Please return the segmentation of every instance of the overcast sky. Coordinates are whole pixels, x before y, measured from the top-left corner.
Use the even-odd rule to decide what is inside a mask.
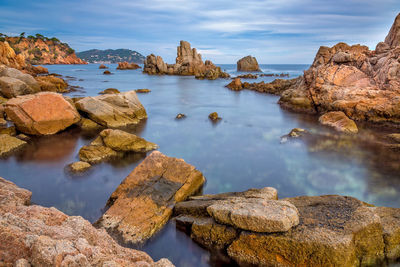
[[[250,54],[256,57],[260,63],[311,63],[320,45],[331,46],[341,41],[351,44],[362,43],[373,49],[378,42],[383,40],[390,28],[396,15],[400,12],[400,0],[381,0],[377,1],[361,0],[307,0],[303,1],[285,0],[250,0],[246,1],[230,0],[208,0],[194,1],[172,0],[34,0],[0,0],[0,32],[11,35],[18,35],[22,32],[29,34],[39,33],[51,37],[55,36],[78,51],[91,49],[124,48],[135,50],[145,55],[152,53],[162,56],[168,63],[173,63],[176,56],[176,47],[180,40],[187,40],[202,53],[203,59],[210,59],[216,63],[235,63],[239,58]]]

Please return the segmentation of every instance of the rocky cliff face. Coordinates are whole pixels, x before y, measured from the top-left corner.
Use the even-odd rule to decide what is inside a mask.
[[[42,38],[33,38],[10,37],[6,37],[5,40],[18,56],[25,58],[26,63],[33,64],[86,64],[86,62],[76,56],[75,51],[71,48],[66,43],[62,43],[58,40],[54,38],[50,39],[44,37]],[[6,42],[2,42],[3,46]]]
[[[8,42],[0,42],[0,64],[3,64],[10,67],[18,69],[22,69],[26,67],[25,59],[23,55],[19,54],[20,55],[16,55],[15,51],[11,48]]]
[[[192,50],[190,43],[182,40],[177,48],[177,55],[175,64],[166,64],[160,56],[156,56],[152,54],[147,57],[144,63],[144,73],[153,74],[185,75],[193,75],[200,79],[209,79],[226,78],[230,76],[219,68],[221,67],[216,67],[211,61],[207,60],[203,63],[201,56],[194,47]]]
[[[400,14],[399,14],[384,42],[378,43],[374,51],[369,50],[367,46],[357,45],[350,46],[344,43],[339,43],[332,47],[321,47],[318,52],[312,65],[296,83],[289,89],[283,92],[279,103],[284,107],[294,110],[315,113],[323,113],[329,111],[342,111],[352,119],[370,121],[375,123],[382,122],[400,125]]]

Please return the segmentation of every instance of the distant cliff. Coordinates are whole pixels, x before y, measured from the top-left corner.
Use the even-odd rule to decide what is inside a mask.
[[[86,62],[76,56],[75,51],[67,44],[62,42],[56,38],[51,38],[51,39],[39,34],[35,36],[24,37],[24,35],[17,37],[10,37],[2,35],[0,37],[0,42],[4,43],[7,42],[14,51],[17,56],[25,58],[26,63],[35,65],[38,64],[86,64]]]
[[[108,63],[108,64],[112,63],[125,62],[123,61],[134,63],[143,63],[145,59],[143,55],[135,51],[127,49],[117,49],[115,50],[111,49],[103,50],[93,49],[77,53],[78,57],[90,63]]]

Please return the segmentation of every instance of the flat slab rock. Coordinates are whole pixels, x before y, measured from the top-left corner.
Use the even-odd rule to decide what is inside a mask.
[[[287,201],[271,200],[248,199],[240,201],[225,201],[212,205],[207,208],[208,213],[218,222],[222,224],[227,224],[243,230],[248,230],[256,232],[264,232],[268,233],[275,232],[285,232],[299,223],[298,211],[294,205]]]
[[[173,264],[166,259],[155,262],[145,253],[140,251],[119,246],[104,230],[94,228],[88,221],[79,216],[69,216],[54,208],[47,208],[36,205],[30,205],[31,193],[0,177],[0,266],[98,266],[102,267],[111,266],[169,267]]]
[[[88,115],[90,119],[103,126],[109,128],[117,128],[132,125],[139,123],[141,119],[147,118],[147,114],[143,106],[140,102],[135,91],[130,91],[125,93],[113,94],[108,94],[92,97],[86,97],[79,100],[75,103],[78,110]]]
[[[145,241],[164,226],[171,216],[174,205],[178,202],[182,201],[199,190],[205,181],[204,175],[193,166],[180,159],[168,157],[157,151],[154,151],[148,156],[125,179],[113,193],[107,203],[109,208],[96,224],[100,227],[107,229],[111,233],[116,234],[126,242],[137,244]]]
[[[347,133],[354,134],[358,133],[358,128],[355,122],[347,117],[345,113],[340,111],[333,111],[331,112],[325,113],[324,115],[320,116],[319,121],[321,124],[329,126],[333,128],[337,131]]]
[[[0,157],[4,156],[8,156],[10,154],[24,147],[27,143],[15,137],[11,136],[7,134],[0,134]]]
[[[177,204],[174,211],[178,228],[183,229],[190,234],[191,238],[210,249],[222,249],[240,265],[275,266],[375,266],[382,264],[387,260],[400,260],[400,209],[380,207],[374,207],[354,198],[334,195],[311,197],[307,196],[283,199],[283,202],[290,203],[297,208],[299,216],[299,224],[284,232],[264,233],[248,230],[244,230],[228,220],[218,220],[212,212],[208,212],[211,207],[220,205],[228,200],[235,204],[240,203],[238,211],[244,206],[248,206],[245,201],[253,202],[253,209],[257,207],[254,201],[265,202],[265,199],[247,196],[243,193],[229,193],[192,198],[187,201]],[[227,214],[235,213],[236,209],[231,209]],[[223,205],[222,213],[229,210]],[[258,190],[252,188],[253,194]],[[246,214],[245,219],[250,219]]]

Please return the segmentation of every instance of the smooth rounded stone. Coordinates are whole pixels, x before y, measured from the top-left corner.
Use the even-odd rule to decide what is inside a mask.
[[[54,208],[48,208],[36,205],[30,205],[31,192],[21,188],[10,182],[0,177],[0,265],[9,266],[17,264],[29,263],[33,266],[149,266],[172,266],[169,261],[163,260],[156,264],[145,252],[122,247],[102,229],[97,229],[88,221],[79,216],[69,216]]]
[[[118,94],[109,94],[92,97],[85,97],[75,102],[77,109],[88,115],[90,119],[107,128],[116,128],[138,124],[142,119],[147,118],[147,113],[137,96],[135,90]]]
[[[221,119],[218,114],[217,112],[214,112],[210,113],[208,117],[209,117],[210,120],[215,121],[216,121]]]
[[[260,71],[260,69],[257,61],[256,58],[249,55],[249,56],[244,57],[237,61],[237,71]]]
[[[186,117],[186,115],[182,113],[180,113],[176,115],[176,119],[182,119]]]
[[[112,73],[108,70],[107,70],[102,73],[105,75],[111,75]]]
[[[352,120],[347,117],[343,112],[339,111],[334,111],[326,113],[324,115],[320,116],[319,121],[321,124],[329,126],[333,128],[337,131],[347,133],[354,134],[358,133],[358,129],[356,123]]]
[[[114,88],[108,88],[100,92],[98,93],[100,94],[119,94],[120,92],[118,89]]]
[[[7,67],[3,69],[0,69],[0,77],[4,76],[12,78],[17,79],[23,82],[35,93],[40,91],[40,87],[37,81],[31,75],[24,73],[19,70],[14,68],[9,68]]]
[[[149,89],[135,89],[135,92],[138,93],[149,93],[152,91]]]
[[[295,205],[299,213],[300,223],[287,232],[270,234],[249,232],[243,231],[239,237],[228,248],[228,254],[240,264],[252,264],[266,266],[368,266],[372,265],[377,266],[383,263],[385,247],[382,228],[381,219],[368,204],[351,197],[329,195],[312,197],[306,196],[283,199]]]
[[[106,65],[102,64],[99,66],[99,69],[107,69],[108,67]]]
[[[157,149],[158,145],[147,141],[144,139],[133,134],[120,130],[106,129],[101,132],[100,135],[105,145],[106,146],[116,151],[127,152],[137,152],[141,153],[146,152]]]
[[[83,146],[79,151],[79,157],[81,161],[87,162],[91,164],[93,164],[108,160],[114,158],[122,156],[122,154],[113,150],[110,148],[106,146],[98,145],[86,145],[88,146]]]
[[[21,95],[23,95],[35,93],[35,91],[30,88],[27,84],[20,80],[15,78],[7,77],[0,77],[0,92],[4,97],[8,98],[12,98]]]
[[[127,176],[110,197],[107,203],[108,209],[96,223],[97,226],[105,229],[121,238],[124,242],[136,244],[143,243],[161,229],[168,221],[172,214],[172,211],[176,203],[183,201],[198,191],[202,186],[205,181],[204,175],[193,166],[180,159],[168,157],[157,151],[154,151],[148,156]]]
[[[78,161],[73,163],[68,166],[71,171],[74,172],[83,172],[89,169],[91,166],[88,162]]]
[[[7,134],[0,134],[0,156],[6,156],[22,148],[27,144],[26,142],[14,137]]]
[[[231,225],[240,229],[264,233],[281,232],[285,232],[295,226],[299,223],[299,218],[297,208],[287,201],[273,200],[247,199],[239,202],[235,201],[226,201],[211,205],[207,209],[208,213],[219,223]]]
[[[49,92],[42,92],[36,94],[16,97],[8,101],[5,106],[5,112],[15,124],[17,129],[25,134],[40,135],[47,135],[54,134],[65,129],[80,120],[80,116],[75,107],[65,100],[61,94]]]

